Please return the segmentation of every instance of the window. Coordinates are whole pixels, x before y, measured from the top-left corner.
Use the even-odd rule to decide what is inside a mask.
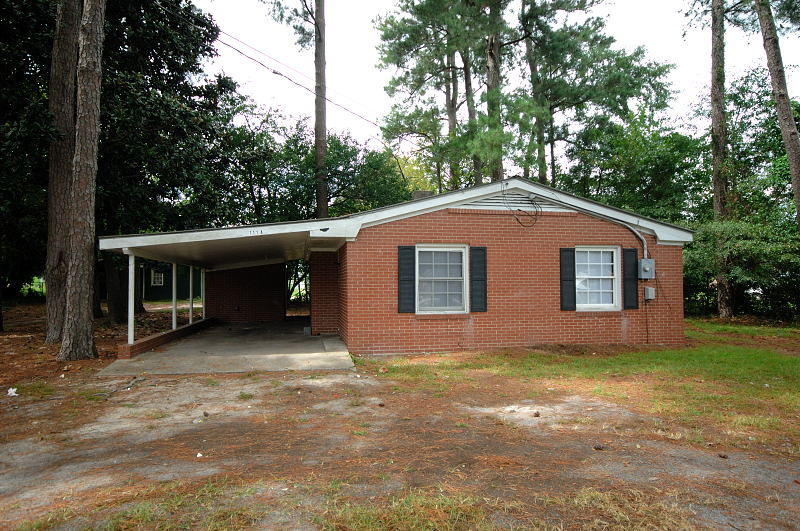
[[[153,270],[151,270],[151,286],[164,286],[164,273]]]
[[[575,248],[575,272],[576,310],[616,310],[620,308],[618,262],[618,249],[612,247]]]
[[[466,313],[468,293],[466,280],[468,276],[466,254],[466,247],[447,247],[417,246],[416,251],[417,272],[416,276],[417,286],[417,313]]]

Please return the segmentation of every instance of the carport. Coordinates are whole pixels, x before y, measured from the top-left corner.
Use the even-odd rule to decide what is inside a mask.
[[[353,368],[353,362],[343,342],[337,336],[309,336],[304,333],[302,321],[275,324],[233,325],[215,326],[165,345],[157,350],[143,353],[131,359],[118,360],[99,372],[100,376],[138,375],[143,373],[154,374],[193,374],[260,371],[343,369]]]
[[[347,351],[338,338],[311,338],[302,329],[284,324],[286,303],[285,263],[302,257],[311,261],[311,334],[335,334],[337,330],[319,324],[335,322],[338,305],[330,305],[327,294],[338,288],[338,266],[335,259],[336,251],[349,239],[354,237],[358,230],[344,219],[330,219],[172,232],[103,237],[99,241],[100,249],[127,255],[129,265],[127,344],[120,346],[120,358],[128,358],[192,334],[196,335],[141,357],[142,361],[170,357],[178,360],[193,348],[195,353],[205,352],[210,361],[225,363],[211,358],[222,355],[226,343],[229,351],[242,343],[245,334],[232,332],[261,324],[261,332],[249,334],[260,343],[251,343],[251,352],[238,352],[243,356],[283,355],[294,356]],[[164,262],[172,265],[172,330],[145,338],[136,338],[134,314],[134,278],[137,258]],[[177,323],[177,265],[189,266],[190,324],[179,327]],[[194,274],[201,275],[202,320],[193,320],[191,281]],[[316,262],[325,262],[325,276],[314,282]],[[325,305],[314,304],[314,291],[322,291],[318,297]],[[250,363],[242,357],[240,363]]]

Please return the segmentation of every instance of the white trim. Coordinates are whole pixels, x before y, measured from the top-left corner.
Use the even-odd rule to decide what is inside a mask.
[[[604,311],[619,311],[622,309],[621,298],[621,284],[622,278],[621,271],[620,248],[617,246],[575,246],[575,264],[574,264],[576,275],[575,289],[576,305],[576,311],[580,312],[585,311],[593,312]],[[614,304],[581,304],[577,303],[577,286],[578,282],[577,267],[577,251],[613,251],[613,269],[614,273],[613,280],[613,292]],[[580,277],[583,278],[599,278],[597,277]]]
[[[150,285],[153,287],[164,287],[164,273],[154,269],[150,269],[151,274]],[[155,279],[158,274],[160,277],[160,281],[158,284]]]
[[[469,303],[469,246],[461,244],[448,245],[446,244],[416,244],[415,249],[415,313],[422,315],[457,314],[468,314],[470,310]],[[421,310],[419,306],[419,284],[420,280],[419,269],[420,262],[419,257],[419,251],[437,251],[458,252],[462,252],[462,284],[463,310]]]

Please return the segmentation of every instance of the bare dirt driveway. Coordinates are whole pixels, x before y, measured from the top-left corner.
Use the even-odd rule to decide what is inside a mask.
[[[21,529],[494,529],[650,528],[791,529],[800,521],[798,330],[772,329],[746,334],[743,327],[719,330],[714,323],[692,322],[690,347],[677,351],[628,352],[552,348],[383,359],[356,359],[356,370],[307,373],[258,373],[185,376],[98,377],[95,370],[111,360],[66,366],[43,364],[38,378],[19,372],[19,382],[1,381],[18,388],[20,397],[0,397],[0,528]],[[3,354],[3,363],[19,363],[18,354]],[[21,330],[0,335],[9,345]]]

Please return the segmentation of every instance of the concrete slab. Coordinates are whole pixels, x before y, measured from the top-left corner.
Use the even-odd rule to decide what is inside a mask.
[[[303,334],[302,324],[282,323],[277,325],[230,325],[216,326],[175,342],[163,346],[153,351],[141,354],[130,360],[117,360],[99,372],[99,376],[137,375],[142,373],[159,374],[193,374],[259,371],[308,370],[335,370],[348,369],[354,366],[346,347],[337,336],[307,336]]]

